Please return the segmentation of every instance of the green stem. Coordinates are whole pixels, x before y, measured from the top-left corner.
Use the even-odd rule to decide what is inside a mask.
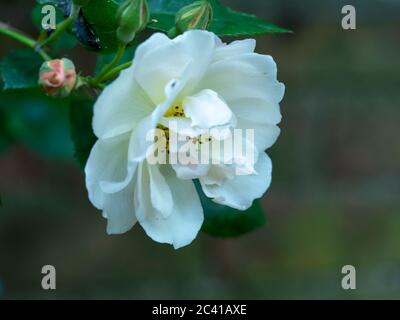
[[[42,42],[38,44],[41,47],[45,46],[56,41],[72,24],[74,20],[70,17],[69,17],[63,21],[59,24],[57,25],[55,31],[46,39]]]
[[[81,87],[90,87],[94,88],[101,89],[101,90],[105,88],[105,84],[100,83],[98,84],[94,84],[93,78],[89,76],[83,77],[85,76],[79,76],[76,84],[75,89],[77,89]]]
[[[121,43],[120,43],[117,51],[112,61],[104,67],[97,77],[93,80],[93,84],[96,85],[97,85],[103,81],[108,73],[116,66],[123,56],[125,52],[125,45]]]
[[[33,49],[45,60],[51,60],[51,58],[46,52],[41,49],[37,49],[37,42],[31,38],[25,35],[21,32],[20,31],[9,26],[1,22],[0,23],[0,34],[2,34],[27,46]]]
[[[130,67],[132,64],[132,62],[128,62],[123,64],[122,64],[116,67],[111,70],[103,77],[102,81],[104,82],[110,80],[112,80],[119,75],[120,72],[125,69]]]

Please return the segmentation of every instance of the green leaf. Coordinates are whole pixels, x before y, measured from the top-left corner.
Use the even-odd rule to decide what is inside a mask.
[[[37,87],[36,89],[8,90],[0,92],[0,110],[2,110],[5,120],[1,125],[0,131],[5,131],[10,142],[16,142],[25,146],[29,149],[47,158],[72,158],[72,145],[70,137],[68,121],[68,104],[66,99],[55,99],[45,96]]]
[[[99,40],[100,48],[102,52],[111,52],[116,50],[118,46],[118,41],[116,37],[116,31],[119,25],[116,16],[117,10],[122,0],[98,0],[94,1],[90,1],[88,5],[82,8],[83,14],[89,24],[95,32]]]
[[[79,164],[82,169],[84,168],[89,155],[92,148],[97,139],[93,132],[92,127],[93,108],[94,100],[81,98],[72,100],[70,106],[70,119],[71,135],[74,145],[75,152],[74,153],[75,157]]]
[[[291,32],[288,30],[262,20],[253,15],[235,11],[221,4],[219,0],[211,0],[213,8],[213,20],[210,26],[210,30],[219,36],[234,36],[257,35],[269,33],[280,33]],[[150,28],[167,32],[174,26],[175,14],[180,8],[193,2],[193,0],[149,0],[149,4],[152,15],[158,22],[150,25]]]
[[[3,82],[4,80],[4,86],[3,90],[10,89],[17,89],[37,87],[38,85],[38,81],[39,69],[43,62],[42,58],[31,49],[20,49],[12,52],[0,61],[0,66]]]
[[[264,21],[258,18],[254,15],[238,12],[226,7],[222,5],[216,0],[213,1],[214,19],[209,29],[220,36],[233,36],[256,35],[271,33],[285,33],[290,31],[286,29]]]
[[[94,0],[82,8],[83,15],[78,20],[73,29],[73,31],[81,43],[103,53],[111,53],[116,51],[118,44],[116,36],[116,31],[118,27],[118,22],[116,16],[117,9],[123,0]],[[218,0],[211,0],[214,13],[213,21],[209,30],[220,36],[243,36],[256,35],[268,33],[274,33],[291,32],[288,30],[264,21],[252,15],[235,11],[222,5]],[[148,0],[150,12],[153,19],[158,20],[149,24],[149,28],[162,31],[167,33],[174,25],[175,15],[178,10],[194,1],[195,0]],[[38,0],[40,4],[48,3],[56,5],[66,14],[68,10],[68,5],[71,0]]]
[[[226,238],[238,237],[255,229],[265,224],[265,218],[261,204],[258,200],[255,201],[252,207],[245,211],[236,210],[229,207],[217,204],[205,196],[198,183],[196,185],[204,211],[205,219],[202,227],[202,231],[215,237]]]

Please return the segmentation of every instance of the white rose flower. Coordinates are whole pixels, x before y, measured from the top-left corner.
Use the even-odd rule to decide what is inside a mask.
[[[94,107],[93,130],[98,139],[91,152],[85,169],[86,184],[91,202],[100,210],[108,221],[107,230],[109,234],[126,233],[137,221],[153,240],[179,248],[188,244],[195,238],[203,223],[203,210],[192,179],[199,178],[204,194],[218,203],[242,210],[249,208],[254,200],[261,197],[270,185],[272,164],[265,152],[276,140],[280,131],[277,125],[281,119],[279,103],[283,97],[285,86],[277,81],[277,67],[272,57],[254,53],[255,40],[243,40],[225,44],[211,32],[192,30],[172,40],[160,33],[155,34],[137,48],[134,61],[131,67],[121,72],[120,76],[103,91]],[[217,135],[231,129],[254,129],[254,145],[255,163],[246,163],[246,159],[234,159],[231,165],[220,164],[190,165],[178,164],[153,165],[147,159],[149,144],[145,137],[156,127],[174,131],[191,139],[200,138],[208,129],[216,129]],[[248,175],[236,175],[234,169],[241,166],[248,168]],[[177,128],[169,128],[170,119],[176,120]],[[223,139],[213,134],[212,139]]]

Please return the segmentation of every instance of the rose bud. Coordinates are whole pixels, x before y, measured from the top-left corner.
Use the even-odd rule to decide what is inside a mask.
[[[175,20],[175,27],[169,31],[169,36],[174,37],[185,32],[189,30],[194,29],[206,30],[211,22],[213,14],[212,10],[212,6],[208,0],[200,0],[186,6],[179,10],[176,15]]]
[[[122,44],[127,44],[133,41],[137,33],[138,33],[145,29],[150,19],[150,15],[147,0],[126,0],[119,8],[117,12],[117,18],[119,22],[119,26],[117,30],[117,37]]]
[[[64,58],[44,62],[40,68],[39,79],[39,85],[43,88],[47,95],[55,97],[65,97],[69,95],[75,86],[77,77],[74,64],[71,60]]]

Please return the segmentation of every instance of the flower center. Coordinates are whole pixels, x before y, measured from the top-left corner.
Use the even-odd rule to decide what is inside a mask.
[[[165,117],[185,117],[184,111],[182,105],[183,104],[173,104],[167,111],[165,114]]]

